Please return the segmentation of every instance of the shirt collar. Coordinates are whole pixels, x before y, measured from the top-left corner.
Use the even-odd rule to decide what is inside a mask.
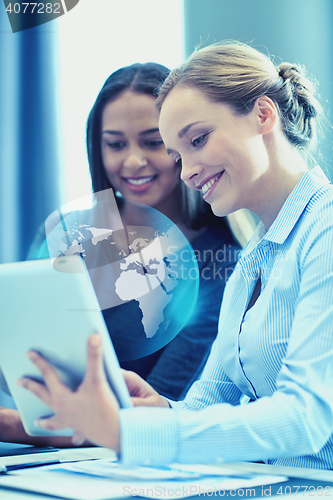
[[[316,166],[307,172],[303,176],[292,191],[286,200],[273,223],[265,235],[265,239],[280,244],[284,242],[292,230],[314,194],[330,182],[320,167]]]
[[[331,183],[320,167],[316,166],[304,174],[286,200],[273,223],[267,231],[263,223],[259,223],[253,236],[248,244],[241,255],[248,255],[262,239],[281,244],[285,241],[297,222],[313,195],[324,186]]]

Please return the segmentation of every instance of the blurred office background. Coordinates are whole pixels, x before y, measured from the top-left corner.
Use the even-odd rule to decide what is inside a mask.
[[[202,46],[228,39],[238,39],[274,56],[277,63],[282,60],[304,64],[320,83],[321,99],[329,121],[333,123],[333,4],[332,0],[143,0],[97,0],[80,0],[76,7],[58,19],[28,30],[13,34],[3,4],[0,5],[0,263],[25,259],[29,245],[39,225],[59,206],[84,196],[90,192],[90,184],[85,145],[85,129],[87,116],[100,88],[109,74],[119,67],[136,62],[157,61],[169,67],[177,65],[198,45]],[[329,128],[322,144],[320,164],[332,179],[332,136]]]

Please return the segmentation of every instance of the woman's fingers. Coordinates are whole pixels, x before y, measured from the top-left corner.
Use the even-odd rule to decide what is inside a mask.
[[[142,379],[139,375],[134,372],[125,370],[122,369],[122,373],[124,377],[127,387],[131,396],[140,397],[144,397],[151,392],[155,392],[147,382]]]
[[[29,390],[30,391],[38,397],[45,403],[49,406],[50,400],[50,396],[48,388],[46,387],[42,384],[38,382],[26,377],[21,377],[17,382],[17,384],[24,388]]]
[[[170,408],[170,406],[168,402],[165,398],[157,394],[150,396],[146,398],[138,397],[131,397],[131,401],[134,407],[142,406],[151,407],[155,407]]]
[[[85,441],[85,437],[82,433],[78,432],[75,432],[72,437],[72,442],[74,446],[81,446]]]
[[[56,371],[42,356],[35,351],[29,351],[26,355],[38,368],[42,375],[46,385],[49,386],[56,387],[62,384]]]
[[[85,381],[93,385],[96,385],[101,382],[106,382],[106,377],[104,369],[103,358],[103,349],[102,340],[99,334],[97,333],[90,336],[88,340],[87,351],[87,369],[85,377]]]
[[[68,425],[63,422],[57,415],[56,415],[46,418],[41,418],[37,419],[34,423],[35,426],[38,427],[49,430],[54,430],[63,429],[68,427]]]

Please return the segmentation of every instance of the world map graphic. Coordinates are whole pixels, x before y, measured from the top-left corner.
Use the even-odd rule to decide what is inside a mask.
[[[109,222],[96,216],[96,209],[73,211],[65,214],[54,213],[49,221],[49,226],[53,228],[47,232],[47,242],[50,256],[55,258],[65,255],[80,255],[85,261],[101,310],[108,324],[113,326],[109,331],[118,357],[120,361],[137,359],[157,351],[173,339],[186,323],[193,312],[198,292],[198,280],[197,263],[191,246],[179,228],[166,217],[152,208],[137,204],[136,213],[140,211],[140,225],[125,225],[118,218],[111,228]],[[192,259],[181,259],[184,251],[192,253]],[[107,213],[104,207],[103,213]]]

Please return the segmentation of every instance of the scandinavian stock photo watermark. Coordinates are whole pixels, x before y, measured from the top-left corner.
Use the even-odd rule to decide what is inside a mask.
[[[187,248],[180,251],[176,247],[170,246],[167,253],[168,254],[167,261],[170,265],[169,269],[170,277],[177,279],[185,279],[196,280],[200,278],[205,281],[220,279],[226,282],[233,273],[241,273],[245,272],[243,266],[235,266],[241,255],[241,251],[233,246],[224,244],[216,250],[208,249],[191,251]],[[291,263],[295,261],[296,255],[292,249],[285,253],[281,251],[275,251],[270,265],[258,265],[253,267],[248,275],[250,280],[257,281],[259,277],[267,282],[268,278],[275,281],[281,279],[287,263]],[[197,266],[188,266],[191,262],[199,264]]]
[[[123,486],[123,496],[162,498],[172,499],[177,498],[185,498],[193,496],[206,497],[231,497],[258,498],[269,497],[279,495],[280,497],[287,496],[311,496],[330,497],[332,493],[332,486],[323,486],[287,485],[267,486],[258,486],[255,488],[221,489],[217,487],[209,488],[196,485],[181,486],[172,488],[166,486],[140,487]]]
[[[220,246],[217,250],[207,249],[199,250],[197,249],[192,251],[187,248],[179,251],[177,247],[173,246],[169,247],[167,253],[167,262],[170,266],[169,271],[171,278],[185,280],[183,279],[197,280],[199,277],[205,281],[220,279],[226,282],[234,270],[234,265],[238,258],[239,250],[233,246],[224,244]],[[192,262],[198,265],[188,265]]]

